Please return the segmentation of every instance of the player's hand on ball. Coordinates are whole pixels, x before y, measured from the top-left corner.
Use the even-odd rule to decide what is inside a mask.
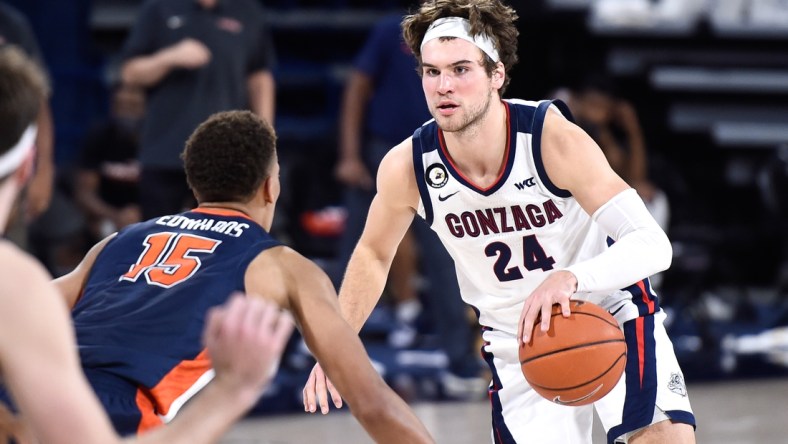
[[[224,384],[231,390],[239,393],[250,393],[256,401],[265,386],[275,374],[282,353],[293,329],[293,320],[289,313],[282,312],[276,304],[258,297],[245,297],[237,292],[224,304],[209,311],[204,337],[204,341],[216,372],[216,382]]]
[[[577,280],[570,271],[560,270],[549,275],[528,297],[525,301],[518,324],[518,332],[517,336],[520,344],[528,343],[536,320],[541,314],[541,321],[540,325],[541,331],[545,332],[550,328],[551,311],[554,304],[560,304],[563,317],[569,317],[571,312],[569,303],[570,297],[574,294],[577,287]]]
[[[329,393],[336,408],[341,408],[343,403],[340,394],[325,374],[322,369],[319,363],[314,366],[303,391],[304,411],[312,413],[316,412],[316,406],[319,402],[321,413],[326,414],[329,412],[329,408],[328,397]]]

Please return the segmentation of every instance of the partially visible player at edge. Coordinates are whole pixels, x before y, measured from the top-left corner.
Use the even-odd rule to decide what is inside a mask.
[[[199,204],[197,208],[180,214],[162,216],[129,226],[97,244],[73,272],[56,280],[72,311],[83,369],[118,430],[133,434],[157,426],[176,415],[179,407],[210,378],[210,364],[197,337],[205,310],[224,301],[223,295],[237,290],[260,295],[292,313],[307,345],[346,396],[352,413],[378,443],[427,443],[433,440],[405,402],[391,390],[373,368],[358,336],[341,316],[334,287],[324,272],[315,264],[269,235],[280,188],[275,132],[271,126],[249,111],[231,111],[214,114],[192,133],[182,154],[187,180]]]
[[[22,423],[0,404],[0,443],[12,436],[19,442],[32,441],[30,426],[35,437],[46,443],[83,443],[106,444],[121,442],[84,377],[75,350],[74,335],[65,306],[45,269],[31,257],[4,239],[0,245],[0,379],[8,388],[26,421]],[[236,420],[255,404],[276,366],[292,329],[292,321],[270,302],[238,296],[209,314],[203,338],[216,370],[216,377],[172,424],[126,442],[149,443],[186,444],[214,442]],[[17,48],[9,46],[0,49],[0,152],[0,226],[5,226],[16,198],[31,175],[35,149],[36,127],[34,122],[41,102],[46,95],[46,83],[40,69]]]
[[[610,167],[598,145],[575,124],[562,102],[501,99],[517,56],[516,11],[496,0],[429,0],[402,21],[403,34],[419,63],[425,97],[434,120],[417,129],[413,135],[391,150],[379,167],[377,194],[369,211],[367,224],[350,261],[340,293],[341,312],[353,327],[360,329],[378,300],[396,247],[416,213],[427,220],[454,258],[463,299],[477,309],[485,343],[482,352],[491,369],[492,439],[493,443],[591,443],[592,406],[568,407],[544,399],[528,386],[520,370],[518,347],[528,339],[538,316],[542,314],[541,330],[548,330],[552,304],[560,304],[563,316],[570,316],[569,298],[593,301],[613,313],[624,331],[629,351],[625,374],[611,393],[594,404],[611,442],[684,444],[694,442],[694,420],[680,368],[663,325],[664,315],[646,277],[670,266],[671,243],[646,209],[641,199]],[[327,402],[326,379],[317,365],[305,388],[305,402]],[[327,385],[333,399],[340,394]],[[532,62],[526,69],[539,69]]]

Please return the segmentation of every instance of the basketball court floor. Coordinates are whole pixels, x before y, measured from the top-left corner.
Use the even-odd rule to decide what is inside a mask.
[[[788,444],[788,378],[687,384],[698,424],[697,442],[712,444]],[[373,442],[348,412],[344,410],[324,416],[301,413],[250,418],[236,425],[220,443],[224,444],[359,444]],[[489,431],[490,416],[488,401],[444,403],[413,403],[416,413],[429,429],[438,443],[465,444],[490,444]],[[598,421],[595,427],[593,443],[604,444],[606,439]]]

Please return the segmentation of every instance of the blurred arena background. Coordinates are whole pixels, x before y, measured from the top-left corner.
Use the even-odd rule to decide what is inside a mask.
[[[508,2],[519,12],[520,55],[507,96],[537,100],[553,96],[558,89],[579,87],[590,75],[602,75],[636,108],[648,148],[649,179],[669,197],[670,222],[667,231],[674,245],[673,266],[661,277],[660,298],[669,316],[667,325],[690,388],[699,424],[699,442],[730,443],[779,443],[788,441],[784,410],[788,376],[788,0],[521,0]],[[282,166],[283,194],[274,226],[277,236],[330,270],[343,220],[341,189],[331,174],[337,154],[338,113],[344,84],[354,58],[376,20],[416,4],[405,0],[263,0],[276,51],[276,122]],[[55,201],[31,234],[36,252],[56,275],[64,273],[84,251],[78,241],[85,220],[74,201],[73,175],[88,128],[108,115],[109,94],[117,75],[118,54],[142,2],[133,0],[6,0],[26,15],[36,32],[52,81],[57,175]],[[388,382],[418,407],[417,411],[441,442],[487,442],[488,407],[477,387],[454,387],[437,376],[447,364],[428,322],[416,322],[416,339],[403,346],[393,346],[388,335],[398,327],[388,307],[380,306],[362,332],[369,353]],[[345,412],[318,419],[299,414],[301,389],[313,361],[296,336],[292,342],[277,379],[249,420],[234,428],[226,443],[366,442],[358,427]]]

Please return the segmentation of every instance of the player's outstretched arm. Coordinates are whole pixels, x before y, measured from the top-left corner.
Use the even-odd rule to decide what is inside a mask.
[[[377,177],[377,191],[369,210],[364,230],[350,259],[339,293],[339,301],[342,314],[347,321],[356,331],[360,331],[382,294],[391,264],[400,243],[412,223],[419,200],[419,195],[415,179],[410,138],[391,149],[381,162]]]
[[[387,277],[390,266],[399,244],[412,222],[418,202],[418,191],[414,178],[410,138],[389,151],[381,164],[378,173],[377,193],[371,205],[364,231],[350,259],[339,295],[341,314],[354,330],[359,332],[381,296]],[[336,407],[341,407],[341,398],[331,382],[326,376],[320,364],[316,364],[304,388],[303,397],[305,412],[315,412],[318,404],[323,414],[327,413],[329,408],[328,398],[329,394]]]
[[[433,441],[426,429],[405,402],[390,389],[374,369],[357,334],[341,316],[333,285],[324,272],[313,263],[288,247],[267,249],[253,261],[246,273],[246,286],[248,290],[279,301],[283,295],[287,298],[279,305],[289,308],[294,316],[306,343],[350,407],[351,412],[375,441],[381,443],[425,443]]]

